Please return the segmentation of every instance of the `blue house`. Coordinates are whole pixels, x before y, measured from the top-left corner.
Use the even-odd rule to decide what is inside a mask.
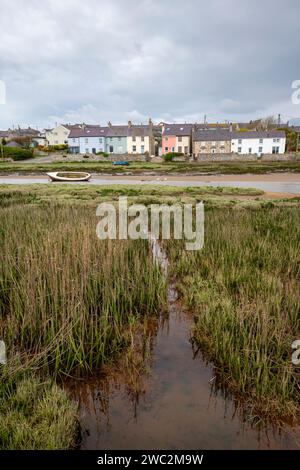
[[[112,126],[110,122],[108,124],[108,129],[106,133],[106,152],[110,154],[126,154],[128,149],[127,150],[127,146],[128,126]]]

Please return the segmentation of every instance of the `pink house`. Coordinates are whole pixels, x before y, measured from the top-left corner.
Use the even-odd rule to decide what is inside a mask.
[[[164,124],[162,132],[162,155],[171,152],[176,152],[188,155],[191,153],[191,140],[192,124]]]

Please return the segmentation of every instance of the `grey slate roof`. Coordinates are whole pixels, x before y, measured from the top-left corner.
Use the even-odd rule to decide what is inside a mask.
[[[0,138],[5,138],[9,136],[9,132],[7,131],[0,131]]]
[[[193,132],[193,140],[196,141],[227,141],[231,140],[232,133],[228,130],[220,129],[213,129],[209,130],[198,130]]]
[[[258,131],[238,132],[232,132],[232,138],[235,139],[240,139],[244,138],[248,139],[255,138],[255,139],[260,138],[282,138],[286,137],[285,132],[283,131],[273,130],[275,131]]]
[[[190,136],[191,134],[193,125],[185,123],[186,124],[165,124],[164,127],[163,135],[166,136]]]
[[[115,126],[108,127],[107,135],[105,136],[110,137],[127,137],[128,133],[128,126],[126,125],[119,125]]]
[[[6,146],[7,147],[14,147],[21,148],[22,146],[22,145],[14,141],[11,141],[7,143]]]
[[[105,137],[109,128],[108,127],[104,127],[93,125],[88,125],[84,126],[80,126],[82,127],[77,126],[71,127],[69,138],[88,137]]]

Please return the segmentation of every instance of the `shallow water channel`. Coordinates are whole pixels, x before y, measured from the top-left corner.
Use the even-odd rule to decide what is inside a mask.
[[[145,367],[142,373],[137,373],[134,386],[130,383],[128,370],[122,368],[115,372],[106,371],[88,380],[72,382],[71,390],[74,397],[79,403],[79,408],[81,431],[81,449],[269,449],[296,449],[300,447],[300,434],[298,429],[287,426],[281,429],[275,426],[253,423],[250,419],[246,419],[241,406],[216,386],[213,365],[206,362],[199,351],[195,351],[190,340],[190,329],[193,321],[190,314],[184,312],[177,298],[175,284],[170,282],[168,288],[168,315],[163,315],[158,319],[150,319],[138,341],[140,349],[144,357]],[[163,272],[167,275],[168,261],[160,245],[152,240],[151,245],[154,258],[160,265]]]

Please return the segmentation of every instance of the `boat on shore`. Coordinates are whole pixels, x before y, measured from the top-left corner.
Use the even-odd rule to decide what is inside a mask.
[[[84,172],[50,172],[46,175],[52,180],[50,181],[59,182],[74,182],[87,181],[91,178],[91,174]]]

